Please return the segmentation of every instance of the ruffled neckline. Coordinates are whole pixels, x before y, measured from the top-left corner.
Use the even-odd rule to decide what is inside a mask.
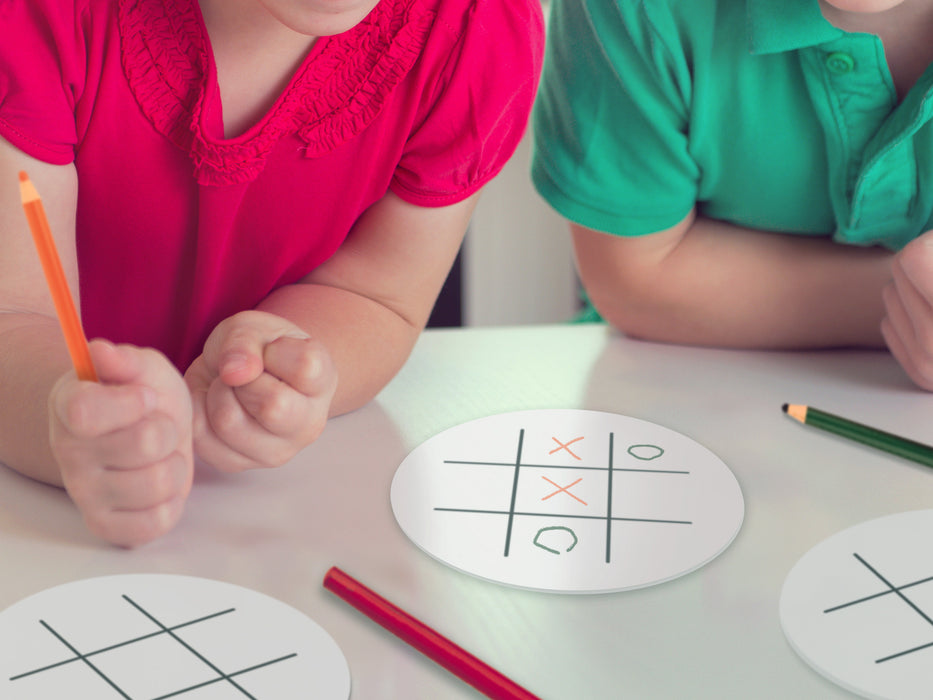
[[[119,23],[122,42],[123,69],[137,103],[156,130],[191,155],[197,181],[203,185],[233,185],[251,181],[260,174],[271,151],[282,137],[297,134],[305,144],[307,158],[326,154],[360,133],[380,112],[391,92],[411,69],[421,52],[436,14],[419,0],[382,0],[362,22],[341,35],[320,38],[268,113],[242,136],[227,140],[207,139],[205,105],[212,65],[209,44],[195,0],[119,0]]]

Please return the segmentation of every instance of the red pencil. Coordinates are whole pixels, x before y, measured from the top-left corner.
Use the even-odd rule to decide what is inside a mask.
[[[490,698],[497,700],[541,700],[536,696],[530,693],[482,661],[360,583],[338,568],[332,566],[324,577],[324,587],[334,593],[382,626],[446,669]]]

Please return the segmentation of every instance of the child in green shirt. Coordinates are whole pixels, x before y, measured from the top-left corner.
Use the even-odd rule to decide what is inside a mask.
[[[887,345],[916,384],[933,391],[933,236],[933,113],[933,31],[933,0],[553,0],[545,69],[535,115],[535,151],[532,173],[537,189],[571,224],[579,270],[589,296],[603,317],[630,335],[659,341],[733,347],[791,348]]]

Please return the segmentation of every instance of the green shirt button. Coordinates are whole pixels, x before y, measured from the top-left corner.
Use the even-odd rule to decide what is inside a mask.
[[[826,65],[829,71],[836,74],[845,74],[851,72],[855,66],[855,61],[849,54],[841,52],[834,52],[826,56]]]

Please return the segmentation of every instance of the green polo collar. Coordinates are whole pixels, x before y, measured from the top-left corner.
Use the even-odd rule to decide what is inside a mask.
[[[838,39],[844,32],[830,24],[823,16],[820,10],[818,0],[747,0],[747,20],[750,50],[752,54],[767,54],[794,50]]]

